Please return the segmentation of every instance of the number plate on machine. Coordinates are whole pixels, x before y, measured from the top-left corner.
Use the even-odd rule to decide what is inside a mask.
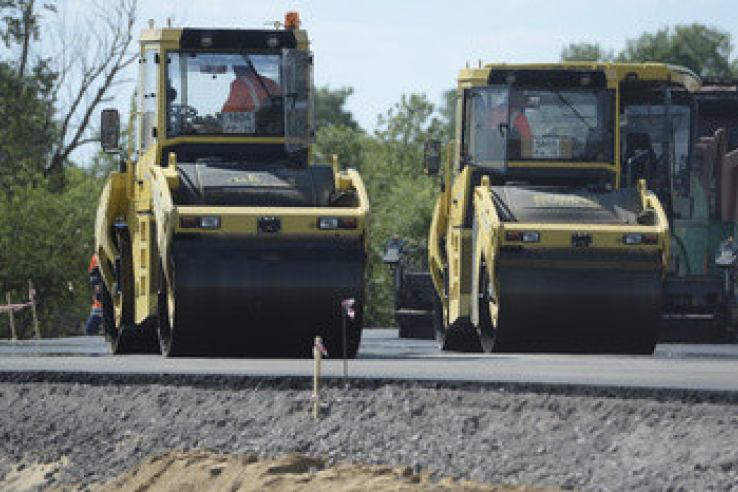
[[[224,133],[251,134],[255,133],[255,117],[254,112],[222,112],[223,124],[223,129]]]
[[[533,158],[562,158],[561,145],[561,140],[556,137],[533,137]]]

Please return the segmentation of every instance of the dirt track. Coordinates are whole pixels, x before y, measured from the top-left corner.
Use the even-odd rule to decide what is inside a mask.
[[[153,454],[176,449],[212,449],[233,454],[256,453],[261,457],[274,457],[293,451],[321,458],[328,466],[341,461],[409,467],[413,475],[431,471],[434,477],[460,477],[490,484],[500,483],[525,484],[584,490],[738,490],[738,404],[731,398],[679,395],[666,396],[553,394],[470,385],[451,390],[408,384],[368,384],[345,391],[338,387],[329,390],[325,398],[327,415],[316,423],[309,415],[309,389],[305,381],[253,381],[214,380],[207,383],[147,384],[145,380],[129,385],[86,377],[80,382],[38,382],[26,381],[0,383],[0,475],[7,485],[20,466],[49,463],[41,472],[43,486],[82,482],[89,484],[113,478]]]

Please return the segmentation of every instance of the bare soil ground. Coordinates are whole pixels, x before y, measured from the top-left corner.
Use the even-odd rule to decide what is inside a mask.
[[[419,492],[543,492],[560,490],[520,485],[491,485],[450,478],[435,479],[430,472],[416,473],[409,467],[392,467],[385,465],[363,465],[341,464],[328,468],[323,460],[299,454],[289,454],[280,458],[259,461],[254,452],[238,456],[207,450],[179,450],[152,456],[128,471],[103,483],[58,486],[48,490],[75,492],[85,490],[103,492],[180,492],[184,491],[283,492],[303,491],[322,492],[348,491]],[[4,483],[6,490],[32,490],[43,484],[43,474],[48,473],[49,465],[40,465],[9,474]]]

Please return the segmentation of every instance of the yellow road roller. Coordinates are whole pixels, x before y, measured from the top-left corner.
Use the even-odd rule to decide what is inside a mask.
[[[356,356],[361,336],[369,205],[366,191],[358,171],[313,163],[312,56],[306,31],[300,29],[298,14],[290,13],[283,24],[256,30],[173,28],[150,25],[140,35],[140,77],[127,152],[119,149],[120,118],[116,109],[102,111],[101,139],[105,151],[120,154],[120,168],[110,174],[102,192],[95,224],[96,246],[105,287],[103,296],[105,334],[115,354],[160,352],[167,356],[225,356],[274,357],[311,356],[314,336],[321,335],[330,354]],[[342,316],[341,302],[354,298],[354,318]]]
[[[443,349],[458,351],[601,353],[651,354],[656,341],[662,305],[663,280],[669,264],[670,226],[662,204],[669,201],[673,188],[671,167],[686,164],[673,156],[680,142],[674,119],[681,115],[675,102],[700,86],[699,78],[684,68],[662,64],[562,63],[558,64],[492,64],[460,71],[455,139],[445,149],[445,179],[434,212],[429,237],[429,266],[438,297],[435,316],[436,336]],[[438,141],[425,143],[425,173],[436,174],[444,161],[444,153]]]

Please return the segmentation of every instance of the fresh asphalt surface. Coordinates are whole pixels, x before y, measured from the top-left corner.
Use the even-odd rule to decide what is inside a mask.
[[[436,380],[592,386],[630,388],[658,388],[738,392],[738,345],[706,345],[662,344],[658,346],[654,356],[605,356],[550,354],[461,354],[440,352],[433,341],[409,340],[398,339],[396,330],[369,329],[364,331],[359,357],[348,362],[348,375],[353,378],[367,378],[417,380]],[[0,372],[68,372],[81,373],[222,375],[241,376],[313,376],[313,360],[283,359],[167,359],[160,356],[111,356],[102,337],[73,337],[75,338],[19,341],[0,341]],[[323,362],[323,376],[340,378],[344,373],[344,363],[342,359],[330,358]]]

